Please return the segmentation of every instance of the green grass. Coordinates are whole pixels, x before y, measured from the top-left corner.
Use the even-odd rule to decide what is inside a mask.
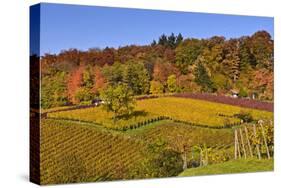
[[[274,167],[274,162],[273,160],[269,160],[263,159],[264,160],[252,159],[244,160],[240,159],[242,160],[234,160],[223,163],[210,165],[204,167],[192,168],[186,170],[179,175],[180,176],[194,176],[203,175],[222,174],[237,173],[254,172],[273,171]]]

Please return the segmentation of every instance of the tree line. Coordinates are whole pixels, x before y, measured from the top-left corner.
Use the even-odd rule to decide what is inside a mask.
[[[237,91],[240,97],[254,97],[260,100],[273,100],[273,67],[274,63],[273,50],[274,41],[268,32],[264,31],[258,31],[252,35],[235,38],[227,39],[221,36],[215,36],[207,39],[185,38],[180,34],[161,35],[157,41],[154,39],[150,45],[132,45],[120,47],[116,49],[107,47],[103,49],[95,48],[84,51],[74,49],[64,50],[57,54],[46,54],[40,58],[41,66],[41,104],[43,108],[47,108],[72,104],[90,104],[94,99],[98,99],[103,95],[117,91],[121,94],[125,91],[129,92],[128,98],[135,95],[140,95],[170,93],[178,93],[189,92],[196,93],[200,92],[227,95],[233,90]]]

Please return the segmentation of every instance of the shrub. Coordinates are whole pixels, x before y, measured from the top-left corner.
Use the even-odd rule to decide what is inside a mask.
[[[253,121],[253,117],[250,112],[241,111],[240,113],[236,114],[234,114],[234,117],[236,117],[242,120],[244,121],[242,122],[252,122]]]

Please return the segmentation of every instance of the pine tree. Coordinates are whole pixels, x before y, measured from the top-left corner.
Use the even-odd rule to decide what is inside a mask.
[[[167,45],[171,48],[175,48],[176,44],[176,38],[173,32],[168,38],[168,39],[167,43],[168,41]]]
[[[166,35],[164,34],[162,34],[159,39],[158,42],[159,45],[161,45],[165,46],[167,44],[168,40]]]
[[[176,42],[175,43],[177,47],[183,40],[183,37],[181,33],[180,32],[176,38]]]

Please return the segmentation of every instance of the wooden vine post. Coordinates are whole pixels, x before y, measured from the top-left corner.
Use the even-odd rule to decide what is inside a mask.
[[[239,132],[240,134],[242,147],[245,160],[247,157],[247,156],[244,143],[242,132],[240,127],[239,129]]]
[[[261,155],[259,145],[260,144],[256,143],[256,147],[258,158],[259,159],[261,159]],[[257,125],[253,124],[253,130],[255,138],[256,139],[257,139],[256,126]]]
[[[187,153],[188,147],[189,146],[185,145],[183,147],[183,156],[184,160],[183,169],[185,170],[187,167]]]
[[[201,147],[199,148],[200,150],[200,167],[203,166],[203,151]]]
[[[263,138],[266,149],[268,159],[270,159],[270,155],[268,146],[266,137],[263,126],[263,121],[259,121],[260,126],[262,131]]]
[[[241,156],[239,142],[238,133],[236,128],[235,131],[235,158],[236,160],[238,156],[240,160]]]
[[[237,137],[237,148],[239,159],[241,158],[240,146],[239,141],[238,135],[238,131],[236,131]]]
[[[248,134],[248,129],[247,131],[246,125],[244,128],[246,137],[247,143],[249,149],[250,157],[253,157],[253,154],[251,145]]]
[[[234,141],[234,145],[235,149],[234,158],[237,159],[237,130],[235,130],[234,135],[235,135],[234,138],[235,136]]]

